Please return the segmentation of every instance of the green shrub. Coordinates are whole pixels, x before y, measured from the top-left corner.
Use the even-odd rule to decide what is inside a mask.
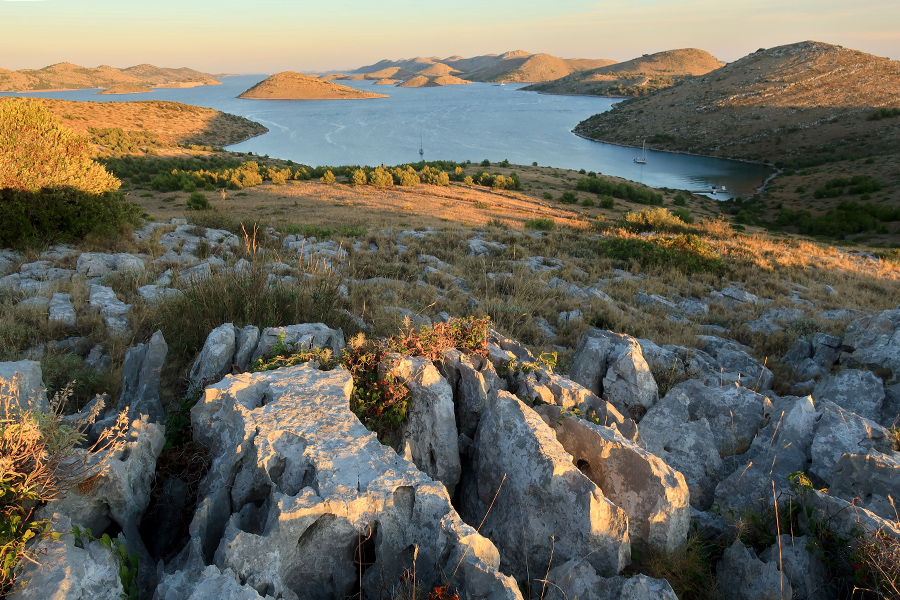
[[[356,169],[350,173],[349,183],[354,186],[359,186],[366,185],[368,180],[365,171],[361,169]]]
[[[615,238],[599,241],[599,254],[628,263],[635,262],[645,269],[652,267],[672,267],[688,274],[703,272],[722,274],[726,269],[726,265],[712,248],[695,234],[683,234],[674,238],[650,240],[625,238]]]
[[[673,204],[676,206],[686,206],[686,199],[683,194],[679,192],[674,196],[673,200]]]
[[[421,181],[418,174],[414,168],[409,165],[405,165],[401,167],[394,167],[390,171],[393,177],[393,181],[395,185],[407,187],[413,187],[419,185]]]
[[[663,205],[663,196],[648,189],[638,187],[622,182],[617,183],[600,178],[583,177],[579,179],[576,185],[576,190],[603,195],[607,195],[641,204],[650,205]]]
[[[419,173],[419,177],[422,182],[428,185],[449,186],[449,176],[442,170],[425,165]]]
[[[573,204],[577,203],[578,199],[577,195],[572,191],[564,191],[559,198],[559,202],[566,204]]]
[[[70,241],[82,239],[89,234],[109,236],[116,235],[126,224],[137,225],[140,221],[142,212],[138,206],[126,201],[125,196],[119,192],[108,192],[96,195],[70,188],[50,188],[32,192],[0,188],[0,247],[23,247],[49,241]]]
[[[368,183],[373,186],[378,187],[392,187],[394,182],[392,175],[384,167],[378,167],[368,175]]]
[[[600,199],[599,206],[604,209],[613,209],[615,206],[615,199],[611,196],[604,196]]]
[[[593,207],[595,203],[594,202],[591,198],[586,198],[581,201],[582,206],[587,207]]]
[[[38,100],[0,97],[0,188],[31,192],[49,188],[53,189],[64,188],[91,194],[101,194],[117,190],[121,183],[101,165],[92,160],[93,147],[87,137],[77,134],[61,124],[51,112]]]
[[[662,232],[681,232],[685,230],[685,221],[675,214],[671,214],[666,208],[650,208],[637,212],[630,212],[625,215],[619,221],[620,226],[630,231],[639,232],[647,232],[651,231]]]
[[[208,199],[203,193],[194,191],[190,196],[187,202],[186,208],[189,210],[208,210],[212,208]]]
[[[527,229],[532,229],[540,231],[554,231],[556,227],[555,221],[550,218],[537,218],[526,221],[523,226]]]
[[[694,223],[694,219],[690,212],[684,208],[680,208],[673,211],[672,214],[686,224],[690,224]]]
[[[490,159],[484,159],[480,164],[480,166],[485,167],[489,167],[491,164],[489,160]]]
[[[900,116],[900,108],[881,108],[870,114],[866,119],[871,121],[875,120],[880,120],[886,118],[890,118]]]
[[[546,200],[553,200],[553,196],[552,193],[548,192],[546,192],[543,194],[543,198]]]

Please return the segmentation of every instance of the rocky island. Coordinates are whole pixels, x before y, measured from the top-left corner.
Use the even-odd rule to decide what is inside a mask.
[[[285,71],[272,76],[255,85],[237,97],[243,99],[295,100],[352,99],[359,99],[382,98],[388,96],[369,92],[361,91],[315,77],[290,71]]]

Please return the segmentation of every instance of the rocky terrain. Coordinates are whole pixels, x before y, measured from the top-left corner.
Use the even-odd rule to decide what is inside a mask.
[[[285,71],[272,76],[255,85],[238,96],[243,99],[301,100],[338,99],[363,99],[387,97],[384,95],[361,91],[315,77],[289,71]]]
[[[607,66],[581,71],[543,83],[526,86],[523,90],[554,94],[590,95],[605,96],[642,96],[676,84],[691,76],[704,75],[725,65],[709,53],[702,50],[690,48],[660,52]]]
[[[0,286],[10,313],[52,325],[62,338],[39,342],[0,367],[0,378],[16,382],[18,402],[46,408],[40,357],[65,350],[91,368],[121,373],[121,394],[103,410],[87,406],[68,419],[94,439],[126,412],[130,425],[123,450],[104,458],[100,474],[40,509],[64,533],[74,525],[116,537],[139,558],[135,585],[142,599],[412,597],[420,593],[496,598],[539,597],[546,580],[553,598],[675,599],[682,583],[633,571],[647,556],[677,557],[692,538],[722,548],[714,573],[721,598],[838,598],[839,581],[823,562],[822,527],[843,539],[877,531],[896,548],[900,533],[894,510],[900,461],[900,309],[842,310],[838,289],[816,293],[786,281],[768,281],[757,296],[740,280],[692,285],[692,297],[663,292],[646,274],[612,269],[588,281],[577,259],[568,264],[526,252],[529,244],[563,234],[511,232],[502,242],[482,231],[455,230],[469,266],[462,269],[422,250],[446,243],[447,233],[428,229],[379,232],[342,241],[271,230],[257,233],[278,251],[256,251],[252,238],[175,221],[149,224],[133,233],[141,252],[89,252],[59,245],[36,255],[2,251]],[[555,350],[569,358],[560,373],[551,358],[493,330],[471,350],[425,349],[384,357],[380,377],[394,376],[409,392],[409,408],[393,448],[382,444],[350,409],[355,375],[339,364],[325,371],[327,358],[358,346],[350,331],[375,332],[380,315],[394,315],[408,339],[466,315],[439,310],[447,298],[459,296],[470,314],[492,307],[480,291],[485,284],[502,287],[498,307],[511,307],[518,281],[534,281],[531,298],[545,295],[564,311],[553,322],[540,323],[549,339],[578,323],[578,337]],[[340,298],[366,297],[371,310],[322,312],[327,322],[258,327],[250,323],[215,323],[203,344],[175,351],[177,329],[142,333],[149,308],[256,277],[273,288],[299,291],[308,281],[324,294],[326,277]],[[100,543],[68,535],[39,542],[45,559],[24,568],[25,586],[10,598],[118,598],[124,592],[116,557]],[[208,465],[195,483],[156,471],[176,413],[188,418],[194,443],[207,449]],[[600,303],[626,323],[658,318],[688,330],[704,323],[688,345],[668,343],[659,336],[637,337],[582,322]],[[736,516],[798,506],[800,517],[745,546]],[[282,349],[328,351],[305,363],[255,373],[249,365]],[[763,362],[744,341],[776,336],[803,330],[786,354]],[[351,265],[389,259],[419,266],[361,278],[350,273]],[[200,394],[184,414],[166,382],[186,377]],[[402,305],[414,290],[438,300],[415,311]],[[736,316],[730,329],[704,319],[719,312]],[[93,334],[64,337],[86,319],[94,319]],[[861,253],[847,258],[876,269],[878,259]],[[185,372],[175,365],[184,350],[191,356]],[[845,543],[844,557],[867,537]],[[492,271],[473,272],[478,260]]]
[[[187,68],[166,68],[145,64],[119,69],[105,65],[94,68],[87,68],[69,63],[59,63],[40,69],[25,69],[13,71],[0,68],[0,91],[23,91],[60,90],[94,88],[108,88],[120,85],[136,85],[154,88],[175,87],[192,87],[202,85],[221,85],[215,76]]]
[[[873,117],[877,109],[896,107],[900,84],[900,62],[821,42],[807,41],[758,51],[719,69],[648,96],[617,104],[611,111],[596,115],[578,124],[574,131],[588,138],[639,147],[644,139],[656,149],[771,161],[885,153],[896,149],[900,132],[900,119]]]
[[[453,85],[468,84],[472,82],[449,75],[445,75],[430,77],[423,75],[418,75],[397,84],[397,87],[435,87],[447,85]]]
[[[468,58],[457,56],[442,59],[438,57],[391,60],[383,60],[373,65],[365,66],[355,70],[356,75],[349,76],[350,79],[380,79],[384,78],[407,79],[417,75],[436,77],[450,75],[474,82],[537,82],[553,80],[573,73],[610,65],[616,62],[608,59],[566,59],[544,54],[533,54],[519,49],[498,55],[492,54]]]

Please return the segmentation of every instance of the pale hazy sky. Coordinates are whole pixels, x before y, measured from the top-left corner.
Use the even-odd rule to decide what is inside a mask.
[[[9,69],[36,68],[63,61],[90,67],[106,64],[120,68],[142,63],[171,67],[187,66],[209,72],[270,73],[289,69],[300,71],[351,69],[383,59],[498,53],[518,49],[566,57],[629,59],[645,53],[688,47],[702,48],[728,63],[761,48],[813,39],[900,60],[900,2],[896,0],[457,0],[448,3],[431,0],[331,0],[324,2],[289,0],[0,0],[0,67]]]

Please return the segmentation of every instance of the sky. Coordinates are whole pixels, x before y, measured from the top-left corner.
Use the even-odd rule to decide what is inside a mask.
[[[822,41],[900,60],[900,3],[896,0],[554,0],[331,0],[324,2],[297,0],[0,0],[0,67],[8,69],[37,68],[64,61],[92,68],[104,64],[120,68],[146,63],[168,67],[189,67],[211,73],[271,73],[287,70],[312,72],[349,70],[385,59],[460,55],[466,57],[519,49],[569,58],[608,58],[620,61],[655,52],[686,47],[702,48],[727,63],[762,48],[808,40]]]

